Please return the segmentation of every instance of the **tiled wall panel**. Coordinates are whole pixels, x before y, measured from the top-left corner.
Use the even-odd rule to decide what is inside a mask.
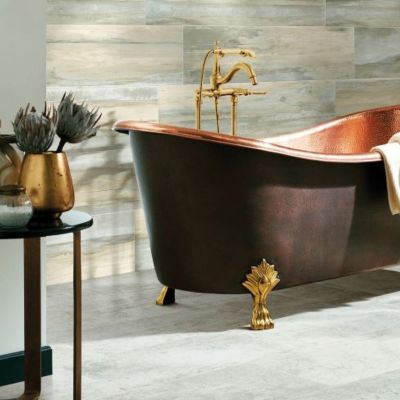
[[[174,26],[154,27],[110,25],[102,26],[81,25],[61,26],[63,27],[50,26],[48,31],[47,52],[47,81],[49,86],[70,85],[100,85],[149,84],[178,83],[182,81],[182,28]]]
[[[356,28],[355,37],[355,54],[356,78],[400,78],[400,28]]]
[[[352,26],[379,27],[393,27],[400,26],[400,2],[397,0],[326,0],[326,19],[327,25]]]
[[[49,24],[124,24],[128,25],[137,24],[141,25],[145,23],[145,17],[144,0],[53,0],[47,0],[47,16]]]
[[[161,25],[169,24],[178,25],[195,25],[250,26],[323,25],[325,21],[325,7],[324,0],[253,0],[249,1],[231,0],[221,0],[217,1],[203,0],[145,0],[146,23]]]
[[[303,80],[350,78],[354,77],[354,49],[353,28],[329,27],[226,27],[210,26],[206,27],[184,27],[184,83],[197,83],[199,79],[199,66],[206,51],[211,43],[218,39],[227,47],[243,47],[253,49],[257,55],[257,60],[246,60],[253,64],[260,81]],[[229,65],[238,61],[237,57],[225,57],[222,64]],[[244,81],[245,75],[241,74],[240,81]]]
[[[400,104],[400,79],[359,79],[355,80],[338,81],[336,85],[336,114],[341,115],[353,112],[360,110],[396,104]]]
[[[96,138],[82,144],[67,147],[76,191],[76,207],[94,214],[95,226],[83,235],[85,279],[152,267],[143,211],[133,169],[128,137],[109,131],[116,119],[128,119],[194,126],[194,91],[198,85],[201,63],[206,50],[217,40],[225,47],[249,47],[257,53],[257,59],[226,57],[222,63],[223,72],[237,60],[252,63],[257,75],[260,89],[268,90],[267,96],[240,98],[238,113],[239,135],[254,137],[272,136],[308,127],[341,115],[363,109],[400,102],[400,1],[396,0],[91,0],[48,0],[48,82],[47,99],[56,103],[65,91],[73,91],[78,99],[85,99],[102,109],[102,128]],[[49,283],[71,281],[71,245],[66,237],[49,239]],[[204,100],[203,129],[215,130],[214,110],[210,101]],[[220,109],[222,131],[230,132],[229,102],[221,100]],[[241,71],[232,83],[248,86],[247,76]]]

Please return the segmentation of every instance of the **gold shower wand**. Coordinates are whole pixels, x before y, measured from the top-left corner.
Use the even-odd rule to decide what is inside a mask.
[[[223,85],[231,81],[236,74],[240,71],[245,72],[252,85],[257,85],[257,80],[255,72],[250,64],[243,62],[238,62],[231,67],[225,75],[221,75],[220,58],[229,55],[239,55],[243,57],[255,58],[255,53],[251,50],[243,48],[228,48],[224,49],[219,47],[218,42],[216,42],[215,47],[207,52],[202,64],[200,82],[199,88],[196,91],[195,99],[196,101],[196,128],[201,129],[201,109],[203,96],[213,98],[214,102],[217,127],[217,131],[219,134],[219,119],[218,102],[220,97],[227,96],[231,96],[231,123],[232,135],[236,135],[237,121],[237,105],[239,96],[258,95],[266,94],[266,91],[254,91],[244,88],[222,88]],[[204,72],[207,60],[212,53],[214,56],[214,60],[212,70],[210,77],[210,87],[203,89]]]

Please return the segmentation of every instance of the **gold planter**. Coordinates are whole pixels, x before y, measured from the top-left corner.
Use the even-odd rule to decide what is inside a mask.
[[[56,219],[64,212],[70,210],[74,205],[74,192],[72,179],[67,158],[65,153],[49,152],[41,154],[26,154],[23,160],[20,176],[20,184],[26,188],[26,193],[30,196],[34,210],[35,216],[46,219]]]

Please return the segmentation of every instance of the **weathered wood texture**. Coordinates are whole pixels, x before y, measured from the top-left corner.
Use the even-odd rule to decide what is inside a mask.
[[[152,267],[142,208],[132,166],[132,161],[127,138],[110,132],[110,127],[115,120],[124,118],[194,126],[193,94],[199,79],[199,68],[206,50],[218,39],[222,46],[252,48],[257,54],[257,59],[251,60],[259,79],[260,87],[269,91],[267,96],[240,99],[238,113],[238,131],[243,136],[265,137],[308,127],[339,115],[371,107],[400,103],[400,0],[198,0],[48,0],[48,54],[47,58],[48,100],[56,103],[65,91],[73,91],[77,98],[101,107],[103,114],[101,131],[97,137],[83,144],[67,147],[76,189],[76,206],[92,214],[95,219],[94,227],[82,234],[83,279]],[[67,238],[49,239],[49,283],[72,281],[72,270],[67,267],[67,261],[72,260],[72,249]],[[212,105],[206,100],[204,104],[204,128],[214,130],[215,123]],[[229,102],[221,101],[222,131],[229,131]],[[246,76],[239,72],[234,83],[246,84]],[[233,56],[223,60],[225,66],[237,61]]]

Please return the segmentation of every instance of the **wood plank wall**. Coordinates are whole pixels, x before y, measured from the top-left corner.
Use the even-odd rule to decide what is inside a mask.
[[[259,87],[268,90],[268,96],[241,99],[239,105],[239,130],[241,135],[259,137],[275,135],[311,126],[339,115],[371,107],[400,103],[400,1],[392,0],[121,0],[48,0],[47,61],[47,97],[49,101],[58,101],[64,91],[74,91],[78,99],[85,99],[103,109],[102,130],[96,139],[68,149],[76,190],[78,208],[90,212],[95,218],[94,228],[84,233],[84,274],[85,278],[116,274],[152,267],[142,208],[133,171],[127,138],[110,132],[110,127],[115,119],[126,118],[194,126],[193,93],[199,78],[199,67],[205,52],[217,38],[225,47],[247,47],[255,50],[258,56],[252,63],[259,79]],[[58,237],[49,241],[49,284],[71,280],[71,244],[69,238]],[[212,110],[209,104],[205,109],[204,127],[213,130],[215,126]],[[229,107],[227,103],[222,105],[222,128],[229,131]],[[235,82],[246,84],[246,76],[239,74]],[[228,57],[223,62],[227,65],[238,60]]]

